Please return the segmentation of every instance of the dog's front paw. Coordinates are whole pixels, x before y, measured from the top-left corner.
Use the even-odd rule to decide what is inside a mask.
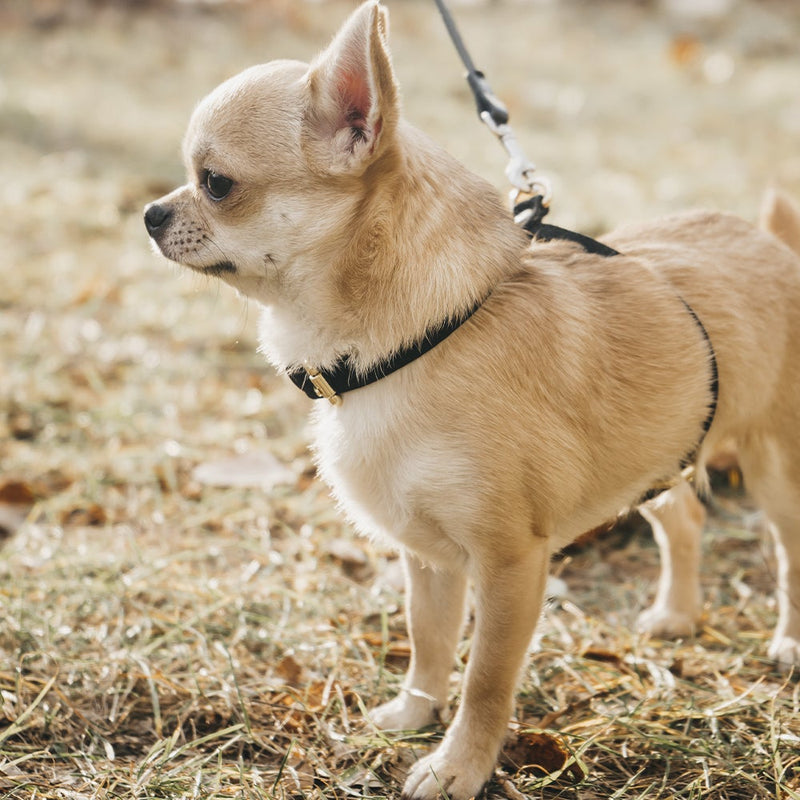
[[[800,667],[800,639],[788,636],[781,636],[775,635],[769,647],[768,653],[770,658],[774,660],[783,668]]]
[[[477,795],[491,776],[495,763],[494,755],[487,756],[486,752],[472,754],[468,757],[455,757],[447,752],[448,748],[446,740],[435,752],[416,763],[410,772],[403,789],[402,800],[435,800],[439,798],[449,798],[449,800],[469,800]]]
[[[404,689],[397,697],[369,712],[370,719],[377,727],[383,730],[418,730],[436,722],[442,721],[442,709],[440,704],[430,695],[410,689]]]
[[[654,605],[639,614],[637,621],[637,628],[640,632],[667,639],[674,639],[691,636],[696,632],[696,622],[700,615],[699,610],[696,614]]]

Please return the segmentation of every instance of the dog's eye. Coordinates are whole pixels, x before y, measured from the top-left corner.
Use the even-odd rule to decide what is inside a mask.
[[[234,182],[229,178],[211,170],[206,170],[204,177],[204,184],[207,191],[211,198],[215,200],[220,200],[226,197],[230,192]]]

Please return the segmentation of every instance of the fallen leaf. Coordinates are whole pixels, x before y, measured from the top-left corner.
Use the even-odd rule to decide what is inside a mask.
[[[4,540],[11,537],[24,522],[27,514],[27,507],[22,505],[16,504],[4,503],[0,502],[0,543]]]
[[[326,542],[325,548],[329,555],[343,563],[348,564],[361,566],[367,563],[367,557],[363,550],[354,542],[348,539],[339,537]]]
[[[35,495],[31,485],[23,481],[8,480],[0,484],[0,502],[12,505],[32,505],[35,501]]]
[[[624,666],[624,660],[619,654],[598,648],[589,647],[582,652],[582,657],[589,660],[612,664],[619,667]]]
[[[219,487],[250,487],[268,490],[277,485],[294,484],[296,477],[293,472],[271,454],[264,452],[258,453],[247,453],[227,459],[202,463],[193,470],[192,478],[199,483]]]
[[[669,49],[669,57],[672,62],[679,67],[683,67],[694,62],[698,59],[702,49],[701,43],[694,37],[690,35],[681,35],[676,37],[670,42]]]
[[[109,520],[106,512],[98,503],[92,503],[85,507],[81,506],[66,510],[61,515],[61,525],[92,526],[98,526],[103,525]]]
[[[279,677],[290,686],[298,686],[302,681],[304,671],[304,667],[296,661],[292,654],[286,654],[276,666],[275,670]]]
[[[390,632],[389,635],[389,642],[386,644],[383,634],[379,632],[367,631],[359,637],[369,646],[383,652],[384,661],[398,665],[403,665],[409,661],[412,653],[410,641]]]
[[[339,563],[344,573],[353,580],[360,582],[367,580],[373,576],[373,569],[366,554],[358,543],[343,537],[337,537],[326,543],[325,548],[328,554]]]
[[[582,769],[575,762],[567,766],[570,755],[560,741],[555,737],[543,731],[523,730],[517,732],[504,746],[501,756],[502,764],[512,772],[533,773],[549,775],[565,768],[565,774],[574,780],[580,780],[584,777]]]
[[[8,412],[7,423],[12,437],[18,440],[29,440],[35,438],[39,430],[39,426],[33,413],[25,409],[19,408],[13,408]]]

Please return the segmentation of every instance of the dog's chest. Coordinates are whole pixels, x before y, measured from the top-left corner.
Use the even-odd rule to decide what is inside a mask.
[[[408,514],[413,495],[418,483],[416,477],[418,455],[408,436],[402,436],[399,423],[388,408],[381,414],[358,413],[349,409],[336,409],[323,407],[314,410],[314,450],[320,474],[332,488],[337,498],[360,527],[365,527],[370,534],[387,532],[394,536],[398,521]]]
[[[320,475],[331,487],[335,496],[351,520],[364,534],[385,538],[410,548],[434,561],[442,560],[443,554],[459,548],[460,544],[451,540],[450,525],[438,522],[441,515],[453,520],[452,509],[459,508],[462,513],[469,504],[464,502],[465,490],[471,484],[474,469],[470,459],[464,459],[446,438],[418,423],[412,427],[397,409],[381,408],[378,414],[366,408],[347,408],[316,407],[314,415],[314,453]]]

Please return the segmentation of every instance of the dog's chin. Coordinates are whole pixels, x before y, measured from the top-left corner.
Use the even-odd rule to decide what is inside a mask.
[[[151,238],[151,244],[153,251],[161,256],[166,260],[185,268],[189,269],[200,274],[221,278],[232,276],[237,274],[238,270],[235,264],[231,261],[227,259],[222,259],[216,262],[209,264],[193,264],[173,255],[158,242],[155,238]]]

